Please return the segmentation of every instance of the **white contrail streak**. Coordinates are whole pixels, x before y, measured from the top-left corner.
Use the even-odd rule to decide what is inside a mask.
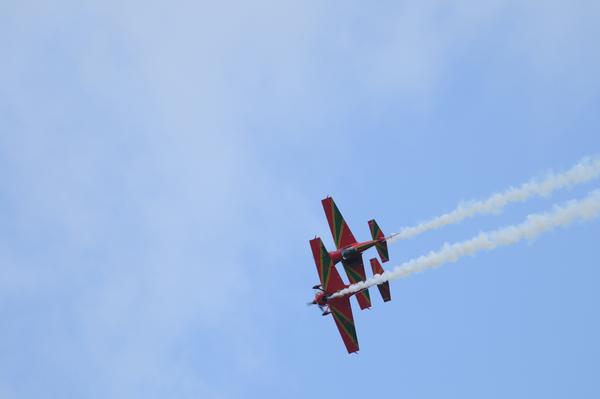
[[[600,190],[596,190],[580,201],[573,200],[562,206],[555,206],[551,212],[529,215],[523,223],[517,225],[509,226],[487,233],[481,233],[472,239],[452,244],[444,244],[440,250],[408,261],[390,271],[386,271],[382,275],[376,274],[371,279],[352,285],[331,296],[337,297],[379,284],[386,281],[409,276],[414,273],[439,266],[445,263],[454,262],[464,256],[471,255],[483,250],[491,250],[498,247],[513,244],[524,239],[533,239],[542,233],[558,227],[567,225],[577,220],[587,220],[597,217],[600,213]]]
[[[547,196],[557,190],[574,186],[591,180],[600,176],[600,157],[584,159],[567,171],[560,174],[551,174],[541,181],[533,180],[523,184],[517,188],[510,188],[503,192],[494,194],[486,200],[471,202],[459,205],[455,210],[414,226],[401,228],[400,232],[391,234],[386,240],[390,243],[400,239],[407,239],[430,230],[436,229],[451,224],[456,223],[479,214],[487,214],[499,212],[508,204],[514,202],[522,202],[534,196]]]

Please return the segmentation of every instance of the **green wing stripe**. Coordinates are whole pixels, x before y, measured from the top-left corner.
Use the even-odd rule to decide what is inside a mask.
[[[365,278],[360,275],[355,269],[349,266],[344,266],[344,268],[352,284],[354,284],[361,281],[365,281]],[[356,295],[361,295],[367,298],[369,304],[371,303],[369,290],[365,290],[361,292]]]
[[[354,323],[350,320],[344,315],[336,309],[332,309],[334,317],[336,318],[341,325],[343,329],[351,339],[356,346],[357,343],[357,337],[355,329]]]
[[[370,293],[368,289],[366,289],[359,294],[360,295],[364,295],[368,300],[370,305],[371,300],[370,299]]]
[[[371,307],[370,293],[368,289],[366,289],[356,294],[358,296],[360,296],[365,297],[368,302],[368,307]]]
[[[331,259],[324,245],[321,245],[320,253],[321,267],[321,280],[324,290],[328,285],[328,281],[330,273],[331,265]]]
[[[339,248],[341,241],[343,225],[344,220],[340,212],[334,202],[332,202],[333,208],[333,217],[335,234],[336,248]]]
[[[354,283],[365,280],[355,269],[350,266],[344,266],[346,272],[352,283]]]

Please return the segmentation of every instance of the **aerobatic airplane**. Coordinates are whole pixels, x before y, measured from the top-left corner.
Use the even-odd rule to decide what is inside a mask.
[[[327,196],[322,203],[336,247],[336,251],[328,252],[319,237],[309,241],[321,283],[312,288],[319,290],[310,304],[316,304],[321,308],[323,316],[331,313],[349,354],[359,350],[350,301],[350,296],[355,295],[361,309],[371,308],[371,303],[368,289],[363,290],[346,296],[331,298],[332,294],[346,287],[335,267],[338,262],[342,263],[351,284],[366,280],[366,276],[362,257],[362,253],[374,245],[383,263],[389,261],[386,238],[374,219],[368,222],[370,228],[372,240],[361,242],[357,242],[332,198]],[[391,301],[389,282],[377,285],[384,302]],[[382,274],[383,270],[377,259],[370,259],[373,274]]]

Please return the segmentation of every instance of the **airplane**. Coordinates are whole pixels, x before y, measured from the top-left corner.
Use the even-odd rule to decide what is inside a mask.
[[[351,284],[366,280],[365,270],[362,255],[362,253],[374,245],[383,263],[389,260],[387,244],[385,236],[375,221],[371,219],[368,223],[370,229],[372,240],[358,243],[331,196],[322,200],[322,205],[336,246],[336,250],[328,253],[334,264],[341,262]],[[372,307],[369,292],[370,291],[366,290],[356,296],[358,302],[361,310]]]
[[[332,314],[333,318],[348,352],[353,353],[358,352],[359,348],[350,301],[351,296],[356,296],[361,309],[369,308],[371,304],[368,289],[363,290],[342,296],[332,298],[333,294],[349,286],[343,282],[335,266],[338,262],[342,262],[351,284],[366,280],[362,255],[365,250],[375,246],[381,259],[386,263],[389,259],[385,237],[374,220],[368,221],[373,239],[362,243],[357,242],[331,197],[327,197],[322,202],[336,246],[336,251],[328,252],[320,238],[316,237],[309,241],[321,283],[312,288],[320,291],[315,294],[314,300],[308,304],[318,305],[324,316]],[[391,300],[389,281],[378,285],[379,292],[386,303]],[[373,274],[380,274],[384,272],[378,260],[374,258],[370,262]]]

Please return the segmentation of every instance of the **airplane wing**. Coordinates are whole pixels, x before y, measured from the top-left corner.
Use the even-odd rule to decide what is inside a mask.
[[[359,347],[349,297],[344,297],[340,298],[337,298],[330,300],[329,305],[330,310],[340,334],[348,352],[349,353],[353,353],[358,351]]]
[[[354,284],[361,281],[365,281],[366,277],[362,254],[361,254],[348,261],[342,261],[345,270],[351,284]],[[368,289],[366,289],[356,294],[357,299],[361,310],[371,307],[371,303],[370,296]]]
[[[348,246],[357,242],[332,198],[329,197],[322,200],[322,204],[326,215],[331,232],[337,249]]]
[[[341,278],[320,238],[310,239],[310,244],[318,274],[323,289],[329,293],[333,293],[346,287]],[[349,297],[334,298],[328,302],[329,308],[334,319],[343,341],[349,353],[355,352],[359,349]]]
[[[332,293],[345,288],[345,286],[339,274],[335,268],[327,250],[321,240],[319,237],[309,241],[322,288],[326,291]]]

